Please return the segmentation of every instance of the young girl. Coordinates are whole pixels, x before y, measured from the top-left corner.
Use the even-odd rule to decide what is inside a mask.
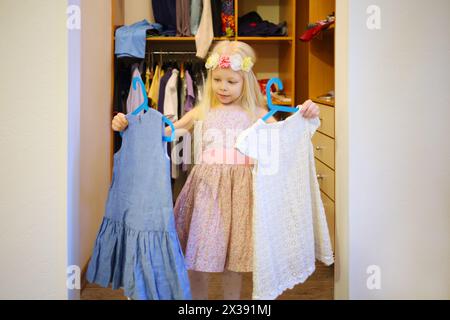
[[[217,43],[206,63],[208,74],[204,91],[204,96],[199,105],[186,114],[178,121],[174,123],[175,128],[190,130],[195,123],[201,123],[201,153],[199,163],[196,162],[176,202],[174,210],[179,239],[185,254],[185,260],[189,273],[193,299],[208,299],[208,273],[223,273],[224,300],[240,299],[242,272],[252,272],[252,207],[253,203],[252,184],[252,161],[234,148],[237,136],[268,112],[255,75],[252,69],[255,62],[255,53],[247,43],[236,41],[222,41]],[[304,103],[301,111],[304,118],[313,118],[319,116],[319,108],[309,100]],[[128,124],[124,114],[119,114],[113,119],[112,126],[114,131],[123,131]],[[171,135],[171,128],[166,127],[166,135]],[[267,122],[277,122],[272,116]]]

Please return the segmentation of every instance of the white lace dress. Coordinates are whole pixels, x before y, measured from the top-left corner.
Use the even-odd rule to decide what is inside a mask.
[[[251,127],[242,132],[234,145],[244,154],[257,160],[253,173],[254,196],[253,231],[254,254],[253,259],[253,299],[274,299],[285,290],[305,281],[315,271],[315,258],[330,266],[334,260],[326,218],[317,179],[311,138],[320,124],[319,118],[305,119],[299,111],[283,121],[269,124],[260,119]]]

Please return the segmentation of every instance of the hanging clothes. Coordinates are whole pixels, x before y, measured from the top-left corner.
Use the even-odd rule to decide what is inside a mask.
[[[222,21],[222,34],[226,36],[227,37],[231,37],[235,36],[235,26],[234,5],[234,0],[222,0],[222,11],[221,15]]]
[[[206,81],[204,73],[200,71],[196,72],[198,73],[195,73],[195,85],[197,90],[196,99],[197,97],[196,101],[197,103],[201,102],[201,101],[203,97],[203,92]]]
[[[160,79],[164,76],[164,72],[158,64],[155,68],[154,76],[151,85],[148,95],[149,99],[149,103],[150,103],[152,108],[157,109],[158,109],[159,93],[160,83]]]
[[[153,79],[154,74],[153,71],[153,67],[150,71],[150,67],[148,66],[147,65],[146,72],[146,78],[145,87],[147,95],[149,95],[152,81]]]
[[[191,1],[190,16],[190,28],[191,34],[195,36],[197,34],[200,22],[202,10],[203,10],[203,1],[201,0],[193,0]]]
[[[127,113],[131,113],[132,112],[144,103],[144,94],[146,95],[147,93],[143,91],[142,87],[139,85],[136,86],[136,90],[133,89],[133,80],[132,80],[127,101]],[[132,77],[132,79],[136,78],[137,77],[142,79],[138,68],[136,66],[135,68]]]
[[[197,51],[196,55],[200,58],[205,58],[208,52],[214,37],[213,24],[212,17],[211,4],[211,0],[203,0],[203,8],[200,22],[198,30],[195,36],[195,39]]]
[[[176,0],[176,9],[177,31],[177,36],[191,36],[190,27],[190,0]]]
[[[96,239],[94,250],[87,271],[87,281],[106,287],[111,283],[113,289],[124,288],[125,295],[136,300],[191,299],[189,281],[183,256],[175,229],[171,186],[169,172],[170,164],[166,154],[167,145],[162,139],[164,128],[161,114],[150,108],[146,113],[135,116],[127,115],[129,125],[123,133],[124,145],[114,156],[113,177],[106,205],[105,215]]]
[[[163,114],[172,121],[174,122],[178,120],[178,90],[177,92],[178,86],[179,72],[177,69],[173,69],[170,77],[167,82],[165,89],[164,103],[164,107]]]
[[[114,87],[113,108],[114,112],[127,113],[127,101],[129,93],[134,70],[137,64],[138,65],[141,78],[145,78],[145,62],[143,59],[130,57],[119,58],[115,57],[114,64],[115,64],[114,73]]]
[[[163,114],[164,114],[164,104],[165,100],[166,88],[167,83],[172,75],[172,68],[168,68],[164,75],[164,76],[161,77],[159,84],[159,88],[158,107],[158,111]]]
[[[311,138],[320,124],[319,118],[305,119],[298,110],[295,114],[283,121],[267,124],[261,118],[253,125],[240,134],[236,142],[236,148],[244,154],[256,160],[253,177],[254,202],[253,211],[254,260],[253,273],[253,299],[274,299],[285,290],[305,281],[315,271],[315,258],[327,265],[333,264],[334,260],[327,223],[316,174],[313,149]]]
[[[193,162],[193,157],[192,153],[193,147],[193,143],[191,135],[187,133],[183,135],[182,139],[182,170],[185,172],[189,171]]]
[[[130,57],[117,58],[115,55],[114,60],[114,82],[113,105],[113,110],[115,114],[120,113],[127,114],[127,102],[129,94],[132,78],[133,72],[136,66],[139,66],[139,70],[141,73],[141,77],[145,79],[145,63],[143,59]],[[114,152],[117,152],[120,148],[122,140],[120,135],[118,132],[114,132]]]
[[[192,78],[188,70],[185,71],[186,92],[186,96],[184,106],[184,112],[188,112],[193,109],[195,101],[194,85],[193,82]]]
[[[181,67],[180,74],[179,93],[178,98],[179,96],[179,102],[178,100],[179,108],[179,112],[180,118],[184,116],[185,112],[184,106],[186,101],[187,93],[187,92],[186,71],[184,67],[184,65],[182,62]]]
[[[164,103],[163,108],[163,114],[172,121],[174,122],[178,120],[178,93],[177,89],[178,83],[179,72],[177,69],[173,69],[170,78],[169,78],[165,87]],[[171,165],[171,177],[176,180],[179,176],[179,166],[176,161],[172,158],[177,155],[172,152],[179,141],[179,137],[177,136],[174,142],[170,143]]]
[[[177,24],[176,0],[152,0],[152,5],[154,16],[156,22],[162,25],[163,29],[161,32],[162,35],[167,36],[176,36]]]
[[[178,179],[180,175],[180,165],[178,162],[180,157],[180,153],[182,144],[180,141],[181,136],[177,135],[176,136],[173,142],[169,144],[171,163],[171,178],[174,179]]]
[[[221,37],[222,35],[222,16],[221,18],[222,10],[222,0],[211,0],[212,21],[214,37]]]

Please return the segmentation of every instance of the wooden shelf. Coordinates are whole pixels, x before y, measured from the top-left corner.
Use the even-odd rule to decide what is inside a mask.
[[[324,100],[317,98],[311,98],[311,99],[313,102],[321,104],[326,105],[333,107],[335,106],[335,102],[334,101],[330,101]]]
[[[288,36],[278,37],[249,37],[239,36],[238,35],[237,40],[242,41],[292,41],[293,39],[293,38]]]

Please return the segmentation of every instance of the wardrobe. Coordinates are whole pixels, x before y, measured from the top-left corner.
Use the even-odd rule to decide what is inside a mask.
[[[262,1],[254,0],[233,0],[235,29],[233,35],[228,37],[224,36],[214,37],[213,42],[227,39],[247,42],[253,47],[257,55],[257,62],[254,68],[258,80],[267,79],[277,77],[281,79],[284,87],[280,94],[283,99],[273,101],[277,105],[298,105],[309,99],[313,100],[320,108],[321,113],[320,118],[322,124],[313,138],[316,168],[329,227],[331,239],[334,247],[335,205],[335,140],[334,99],[319,98],[334,89],[334,25],[324,31],[317,37],[308,42],[303,42],[299,40],[300,35],[305,31],[308,24],[323,19],[335,11],[335,0],[266,0]],[[159,53],[196,52],[195,36],[150,36],[146,40],[147,57],[154,56],[161,57]],[[262,19],[275,24],[285,23],[286,31],[283,36],[243,36],[240,31],[239,17],[251,12],[257,12]],[[112,52],[114,56],[114,31],[120,26],[125,24],[125,17],[131,17],[128,13],[132,7],[134,20],[139,18],[135,13],[141,11],[137,6],[144,1],[122,0],[113,0]],[[186,175],[174,183],[174,200],[181,188]],[[111,165],[114,152],[114,136],[111,147]],[[114,77],[111,81],[112,92],[114,92]],[[280,114],[281,119],[290,114]],[[141,18],[147,18],[144,13]],[[177,59],[174,54],[172,59]],[[130,23],[137,21],[126,21]]]

